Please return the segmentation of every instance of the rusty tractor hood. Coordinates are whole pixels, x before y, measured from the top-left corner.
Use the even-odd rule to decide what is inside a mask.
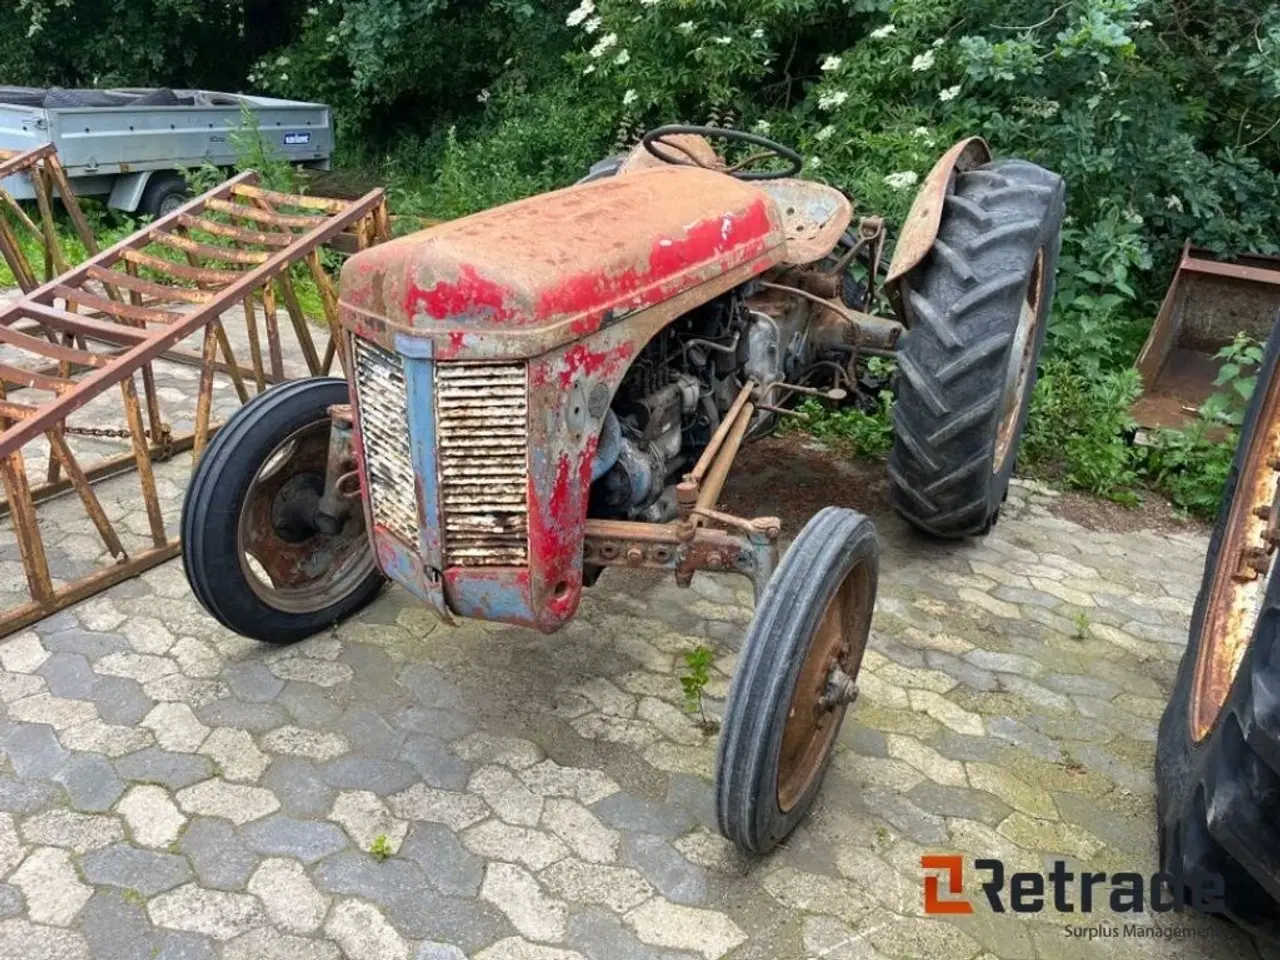
[[[669,166],[591,182],[509,204],[444,224],[371,248],[351,258],[342,269],[340,299],[344,324],[392,349],[401,337],[432,340],[434,357],[447,359],[531,357],[590,334],[626,316],[675,297],[734,268],[750,264],[754,275],[781,261],[787,251],[783,220],[774,202],[763,191],[725,175],[701,169]]]

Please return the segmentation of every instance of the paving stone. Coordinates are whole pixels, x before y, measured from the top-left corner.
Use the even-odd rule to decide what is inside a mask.
[[[154,703],[145,693],[141,685],[132,679],[109,677],[97,677],[92,696],[102,720],[110,724],[127,725],[137,725],[153,707]]]
[[[443,823],[456,832],[486,818],[489,813],[487,805],[478,797],[464,793],[434,789],[421,784],[417,784],[389,798],[388,805],[394,815],[401,819]]]
[[[63,746],[71,750],[99,753],[114,758],[142,749],[152,744],[153,738],[150,732],[136,727],[107,724],[96,718],[62,731],[58,737]]]
[[[428,736],[415,736],[408,739],[402,744],[397,759],[410,763],[427,785],[447,790],[463,790],[471,776],[471,766],[456,756],[444,741]],[[534,768],[522,772],[522,776],[531,772]]]
[[[643,875],[664,897],[673,902],[698,906],[705,903],[707,896],[707,878],[704,870],[688,861],[662,838],[644,834],[626,834],[622,846],[622,862],[637,868]]]
[[[652,895],[653,889],[642,874],[634,869],[590,863],[570,857],[559,861],[541,872],[538,878],[549,892],[565,901],[603,905],[618,913],[622,913],[642,903]]]
[[[346,664],[321,661],[300,657],[293,657],[272,662],[267,668],[279,679],[307,683],[323,688],[335,687],[352,679],[352,669]]]
[[[337,944],[327,941],[301,937],[281,932],[273,928],[262,927],[241,935],[225,944],[222,952],[223,960],[340,960],[341,952]]]
[[[455,753],[462,759],[479,764],[495,764],[517,770],[527,769],[542,760],[544,756],[542,749],[536,743],[516,737],[498,736],[477,732],[456,741],[452,746]]]
[[[82,700],[61,698],[48,693],[38,693],[9,704],[7,709],[10,718],[17,721],[35,724],[46,724],[60,731],[99,717],[92,703]]]
[[[1015,719],[1007,717],[990,718],[987,723],[991,736],[1008,742],[1029,752],[1033,755],[1050,762],[1056,762],[1061,758],[1062,752],[1061,747],[1051,739]]]
[[[200,817],[192,820],[179,840],[179,850],[188,858],[201,886],[237,890],[243,888],[260,859],[250,850],[236,832],[232,824],[226,820]]]
[[[63,847],[79,855],[97,850],[124,839],[124,831],[119,819],[113,816],[80,813],[73,811],[59,809],[45,812],[28,818],[21,824],[20,831],[25,841],[39,845]],[[0,839],[0,873],[5,872],[4,842]],[[0,836],[5,832],[4,819],[0,816]]]
[[[573,951],[532,943],[520,937],[510,937],[496,943],[476,955],[476,960],[583,960],[582,955]]]
[[[564,903],[545,895],[533,876],[517,865],[499,862],[488,864],[479,895],[503,912],[522,935],[532,940],[547,942],[561,941],[566,933],[567,909]]]
[[[268,815],[279,808],[279,802],[273,794],[263,788],[231,783],[216,777],[177,792],[177,800],[181,809],[190,814],[224,818],[241,825]]]
[[[42,780],[34,779],[19,780],[0,774],[0,810],[16,813],[32,813],[46,808],[59,800],[61,796],[61,791],[58,786]]]
[[[416,863],[398,857],[380,861],[362,851],[348,849],[323,860],[312,871],[318,888],[330,894],[357,897],[371,901],[385,908],[396,903],[406,896],[418,896],[429,893],[424,875]]]
[[[401,761],[391,761],[347,755],[324,764],[321,768],[321,777],[330,786],[341,789],[366,789],[380,796],[385,796],[402,791],[419,782],[419,777],[413,767]]]
[[[177,753],[191,753],[198,750],[211,731],[197,719],[190,706],[185,703],[159,703],[141,720],[141,726],[151,730],[160,748]]]
[[[9,878],[9,883],[20,890],[27,905],[30,918],[39,923],[64,927],[69,925],[92,895],[91,888],[80,882],[69,853],[65,850],[54,847],[39,847],[29,853]]]
[[[674,904],[656,896],[628,913],[624,919],[643,942],[664,948],[697,952],[709,960],[717,960],[747,940],[747,935],[729,917],[719,912]]]
[[[49,691],[57,697],[80,699],[90,699],[95,685],[99,678],[91,668],[87,659],[77,654],[60,653],[51,655],[45,654],[46,658],[34,671],[44,678]],[[0,662],[3,662],[4,647],[0,647]]]
[[[212,762],[207,758],[190,754],[174,753],[155,747],[150,747],[116,759],[113,764],[119,775],[132,782],[158,784],[172,791],[176,791],[209,778],[213,772]]]
[[[340,828],[333,823],[301,820],[277,813],[243,827],[239,832],[249,848],[265,855],[294,857],[308,864],[337,852],[348,846],[349,840]]]
[[[0,667],[9,672],[24,673],[35,672],[50,659],[51,654],[41,640],[40,636],[31,630],[0,642]]]
[[[262,862],[249,880],[248,891],[261,899],[272,922],[288,932],[301,934],[315,932],[323,923],[329,904],[329,899],[318,891],[297,861],[286,859],[269,859]]]
[[[610,795],[592,806],[592,811],[601,822],[618,830],[646,833],[669,838],[680,836],[694,826],[692,816],[686,811],[668,804],[655,803],[621,791]]]
[[[18,889],[8,884],[0,884],[0,920],[7,919],[21,913],[23,909],[22,895]]]
[[[256,660],[229,665],[222,672],[222,677],[227,683],[233,694],[240,700],[257,703],[266,703],[275,699],[285,687],[284,681],[272,674],[262,662]]]
[[[959,817],[980,821],[994,827],[1010,813],[1010,807],[990,794],[979,790],[946,786],[933,783],[918,784],[906,796],[922,810],[945,817]]]
[[[986,791],[1015,809],[1037,817],[1057,819],[1057,811],[1049,794],[1041,788],[1027,783],[1002,768],[987,763],[969,763],[967,767],[970,785],[975,789]]]
[[[900,795],[879,786],[865,789],[863,797],[868,809],[916,842],[927,845],[936,845],[946,841],[947,833],[942,819],[926,812]]]
[[[20,918],[15,918],[0,922],[0,960],[76,960],[90,960],[89,948],[82,935],[76,931],[64,930],[32,923]]]
[[[386,913],[397,929],[410,938],[455,944],[469,954],[478,951],[481,947],[513,932],[512,924],[497,908],[480,899],[467,899],[442,896],[429,889],[398,897],[389,907]]]
[[[125,843],[118,843],[110,847],[84,856],[79,863],[86,879],[95,884],[105,884],[136,892],[145,896],[152,896],[188,881],[192,876],[186,860],[172,854],[140,849]]]
[[[467,960],[466,955],[456,946],[452,944],[425,942],[419,945],[413,956],[413,960]]]
[[[496,819],[489,819],[467,830],[462,836],[463,843],[475,854],[489,860],[500,860],[519,863],[536,872],[568,855],[570,850],[561,840],[549,833],[531,828],[512,826]]]
[[[273,760],[259,784],[271,791],[281,804],[281,809],[288,815],[301,818],[322,817],[330,810],[337,792],[322,781],[317,766],[308,760],[284,755]]]
[[[964,787],[968,785],[963,764],[957,761],[947,759],[936,751],[911,737],[889,734],[886,739],[889,757],[903,761],[922,774],[938,784],[954,787]]]
[[[617,858],[620,838],[617,832],[604,826],[590,810],[575,801],[557,798],[546,801],[541,822],[542,826],[555,834],[580,857],[591,862],[602,863],[611,862]]]
[[[441,824],[417,823],[411,828],[398,854],[402,858],[413,861],[420,866],[428,882],[440,893],[453,896],[472,897],[476,895],[483,877],[483,861],[463,847],[454,833]]]
[[[590,960],[694,960],[695,954],[660,951],[643,943],[614,916],[604,909],[597,907],[588,907],[576,911],[571,915],[565,943]]]
[[[123,890],[100,889],[92,896],[84,910],[82,929],[96,960],[133,960],[153,955],[155,932],[144,909],[139,902],[130,899]]]
[[[421,734],[446,742],[461,738],[474,730],[474,721],[459,709],[445,710],[415,704],[399,708],[392,713],[389,719],[392,725],[407,732]]]
[[[11,703],[47,690],[47,685],[42,677],[35,675],[12,673],[0,673],[0,703]]]
[[[147,847],[158,848],[167,847],[176,840],[187,819],[177,809],[166,790],[154,785],[138,785],[129,789],[118,804],[117,811],[125,818],[135,842]]]
[[[111,762],[105,757],[94,754],[77,754],[71,756],[61,769],[54,773],[52,779],[62,785],[73,807],[83,811],[100,812],[109,809],[124,791],[124,785],[116,774]]]
[[[500,818],[511,824],[531,826],[538,823],[543,811],[543,800],[524,785],[511,770],[497,766],[484,766],[477,770],[467,785],[468,791],[481,796]]]
[[[303,682],[289,681],[276,699],[276,705],[280,706],[303,727],[319,729],[331,726],[341,715],[345,707],[346,699],[338,689],[326,688]]]
[[[345,955],[352,960],[409,960],[409,946],[374,906],[358,900],[344,900],[336,905],[325,926],[325,930],[341,947]]]
[[[777,901],[790,909],[831,915],[854,924],[874,908],[874,903],[848,881],[804,872],[791,867],[784,867],[767,875],[763,881],[763,886]]]
[[[14,723],[3,735],[0,744],[18,776],[24,778],[34,778],[49,777],[61,770],[66,763],[69,755],[59,742],[53,730],[44,724]]]
[[[346,738],[338,734],[325,731],[311,730],[291,725],[287,725],[271,731],[262,739],[263,746],[268,752],[305,758],[321,762],[331,760],[350,751],[350,745]]]
[[[165,931],[156,933],[153,939],[153,960],[218,960],[211,940],[195,934]]]
[[[338,722],[338,728],[348,739],[359,755],[388,760],[396,759],[406,738],[405,733],[392,727],[375,711],[363,706],[356,706],[348,709]]]
[[[153,922],[159,926],[200,934],[221,941],[229,940],[265,924],[266,919],[262,906],[256,898],[245,894],[203,889],[193,883],[153,898],[148,905],[148,912]]]
[[[130,651],[129,643],[120,636],[76,629],[67,629],[42,636],[41,642],[45,649],[52,653],[61,652],[80,654],[92,661],[114,654]]]
[[[255,734],[266,734],[288,722],[289,717],[285,710],[276,704],[248,702],[229,697],[218,697],[198,706],[196,714],[201,721],[212,727],[228,727],[242,729]]]

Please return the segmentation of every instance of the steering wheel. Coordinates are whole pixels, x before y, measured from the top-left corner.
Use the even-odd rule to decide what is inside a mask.
[[[802,170],[803,160],[800,154],[780,144],[755,134],[719,127],[679,125],[667,125],[649,131],[642,137],[642,145],[649,154],[665,163],[675,165],[691,165],[713,170],[680,145],[663,139],[669,136],[685,134],[748,144],[764,148],[764,152],[752,153],[734,165],[718,171],[742,180],[769,180],[796,176]],[[742,167],[776,156],[788,162],[788,168],[781,170],[743,171]]]

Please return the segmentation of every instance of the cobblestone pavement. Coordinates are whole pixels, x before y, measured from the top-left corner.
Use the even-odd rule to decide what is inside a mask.
[[[1001,857],[1010,868],[1039,869],[1057,856],[1096,871],[1154,870],[1152,757],[1156,726],[1182,647],[1205,544],[1201,535],[1095,534],[1054,516],[1052,494],[1018,486],[995,533],[986,542],[943,546],[915,536],[892,516],[878,516],[883,543],[879,602],[855,715],[846,727],[817,809],[784,849],[760,861],[743,860],[714,833],[709,779],[716,745],[681,707],[682,653],[705,642],[718,650],[708,707],[718,710],[750,610],[747,582],[700,575],[688,592],[656,575],[609,573],[589,594],[576,621],[555,637],[475,622],[450,628],[391,588],[358,619],[290,648],[269,648],[227,633],[205,615],[190,595],[179,563],[169,563],[0,643],[0,959],[445,960],[629,960],[635,958],[1046,960],[1079,956],[1257,959],[1259,949],[1232,926],[1196,918],[1138,918],[1184,939],[1104,938],[1086,946],[1064,934],[1069,917],[996,915],[980,904],[970,917],[923,917],[919,857],[930,851]],[[43,522],[54,561],[71,568],[96,556],[75,502],[48,510]],[[102,485],[109,513],[145,533],[127,478]],[[161,467],[161,489],[173,507],[184,483],[184,462]],[[5,584],[21,576],[10,544],[0,544]]]

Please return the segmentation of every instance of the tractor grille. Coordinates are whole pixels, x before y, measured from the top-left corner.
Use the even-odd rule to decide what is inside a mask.
[[[402,358],[362,338],[352,336],[354,366],[365,467],[368,478],[373,520],[413,546],[418,544],[419,527],[415,479],[410,452],[407,391]]]
[[[527,564],[527,441],[528,435],[527,370],[524,364],[482,365],[440,363],[436,369],[440,481],[446,562],[458,566],[521,566]]]

